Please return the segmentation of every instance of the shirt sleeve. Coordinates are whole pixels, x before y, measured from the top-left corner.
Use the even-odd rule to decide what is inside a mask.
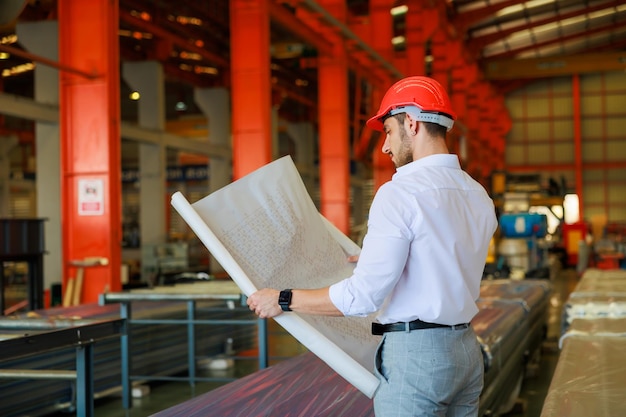
[[[367,234],[364,239],[363,246],[357,265],[352,276],[333,285],[329,289],[329,295],[334,305],[346,316],[365,316],[380,309],[400,278],[405,266],[412,238],[411,224],[416,212],[409,199],[403,199],[401,193],[388,182],[380,188],[373,201],[370,211]]]

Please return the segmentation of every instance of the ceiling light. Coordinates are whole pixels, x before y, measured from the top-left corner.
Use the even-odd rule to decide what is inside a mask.
[[[17,42],[18,38],[16,34],[10,34],[12,35],[7,35],[0,38],[0,44],[12,44]]]
[[[140,99],[140,93],[137,91],[133,91],[129,94],[129,98],[134,101],[136,101]]]
[[[152,39],[153,35],[152,34],[147,32],[133,31],[123,29],[119,29],[118,32],[119,36],[130,37],[140,40],[141,39]]]
[[[217,75],[218,73],[218,69],[213,67],[201,66],[197,65],[195,66],[194,67],[194,72],[198,74],[202,73],[205,74]]]
[[[525,9],[527,10],[536,7],[556,2],[553,0],[532,0],[524,3],[506,7],[496,13],[496,17],[500,17],[519,12]]]
[[[183,111],[187,110],[187,106],[185,102],[181,101],[178,101],[175,106],[175,109],[178,111]]]
[[[8,77],[20,74],[26,72],[34,70],[35,66],[33,63],[27,63],[19,65],[18,65],[11,68],[7,68],[2,71],[2,77]]]
[[[403,36],[395,36],[397,37],[393,37],[391,40],[392,45],[400,45],[405,43],[406,41],[405,37]]]
[[[599,18],[610,15],[615,14],[615,10],[612,8],[607,8],[609,9],[600,10],[595,12],[589,13],[589,19],[593,20]]]
[[[6,52],[0,52],[0,59],[8,59],[10,56],[10,54]]]
[[[181,16],[176,16],[175,19],[178,23],[185,25],[189,24],[191,25],[200,26],[204,23],[201,19],[193,17]]]
[[[198,61],[202,59],[201,55],[197,53],[194,53],[185,51],[181,51],[179,54],[179,56],[181,59],[185,59],[194,60]]]
[[[497,12],[496,13],[496,17],[500,17],[519,12],[523,10],[523,6],[519,4],[511,6],[507,7],[506,7]]]
[[[147,12],[144,11],[140,12],[136,10],[131,10],[130,13],[133,16],[137,18],[141,19],[145,21],[150,21],[151,19],[151,15]]]
[[[390,13],[393,16],[397,16],[406,14],[408,11],[408,6],[406,5],[403,5],[399,6],[391,8]]]

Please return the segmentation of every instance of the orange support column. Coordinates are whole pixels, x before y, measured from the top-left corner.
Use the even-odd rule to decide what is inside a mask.
[[[272,158],[272,138],[270,56],[270,29],[269,1],[230,0],[230,19],[232,119],[233,153],[233,177],[237,179],[270,162]]]
[[[462,60],[461,52],[463,47],[460,41],[449,38],[449,35],[443,30],[437,30],[433,36],[432,41],[432,50],[433,60],[431,68],[431,76],[442,84],[447,91],[450,91],[452,77],[451,74],[456,61]]]
[[[481,150],[484,145],[479,133],[480,121],[480,103],[477,90],[475,85],[470,85],[466,92],[466,121],[465,119],[467,146],[467,171],[478,180],[482,169]]]
[[[121,169],[120,144],[118,4],[117,0],[58,0],[59,56],[62,64],[94,76],[90,77],[62,71],[60,75],[60,96],[62,220],[65,299],[72,299],[74,303],[95,302],[101,292],[121,290],[120,270],[121,246],[121,190],[120,173]],[[85,264],[91,266],[83,270],[75,265],[87,259],[94,257]],[[74,288],[74,294],[68,295],[68,288]]]
[[[344,41],[337,37],[333,49],[332,56],[324,55],[319,57],[318,78],[319,133],[320,176],[320,195],[321,213],[339,229],[347,235],[350,230],[349,224],[350,214],[349,197],[350,175],[348,76],[348,67],[347,54]],[[346,7],[343,0],[323,1],[322,5],[341,21],[345,21]],[[324,31],[333,29],[322,28]]]
[[[482,177],[486,177],[489,170],[490,172],[490,163],[491,157],[495,152],[493,134],[491,129],[493,125],[492,117],[494,112],[491,102],[492,102],[488,86],[485,82],[480,82],[477,87],[478,92],[479,114],[479,121],[478,132],[483,145],[481,148],[481,167]]]
[[[584,214],[583,210],[584,206],[583,201],[583,169],[582,146],[581,119],[581,109],[580,76],[576,74],[572,76],[572,98],[573,106],[574,134],[574,147],[575,169],[575,191],[578,196],[579,208],[579,218],[584,220]]]
[[[344,57],[324,57],[319,59],[319,140],[321,213],[345,234],[349,233],[349,218],[350,214],[349,199],[349,182],[350,178],[349,165],[350,158],[349,151],[349,121],[347,83],[347,62]]]
[[[452,84],[450,94],[453,108],[457,113],[459,120],[465,122],[467,117],[468,97],[468,92],[477,79],[478,77],[478,69],[475,63],[469,64],[466,60],[462,59],[457,61],[455,66],[452,69]]]
[[[392,44],[389,40],[393,37],[393,32],[392,19],[390,15],[390,10],[394,3],[394,0],[371,0],[370,5],[370,16],[373,35],[371,40],[373,48],[384,58],[392,61],[394,56]],[[373,164],[373,170],[374,190],[378,190],[381,185],[390,180],[395,171],[395,167],[388,155],[382,153],[382,148],[385,138],[382,133],[376,133],[377,137],[376,145],[373,150],[372,160]],[[372,106],[369,116],[374,115],[378,110],[381,101],[386,91],[396,80],[386,80],[385,85],[375,85],[371,97]],[[413,18],[407,16],[407,27],[408,21]],[[407,28],[407,37],[411,37],[408,34],[410,28]],[[423,45],[421,57],[423,61]],[[416,13],[412,9],[409,13]]]
[[[393,59],[393,47],[390,40],[393,36],[393,30],[392,19],[390,11],[394,4],[394,0],[370,0],[370,36],[368,40],[373,49],[383,58],[391,62]],[[379,103],[373,103],[377,106]]]
[[[378,190],[379,187],[390,180],[395,172],[395,167],[389,155],[383,153],[382,149],[385,139],[385,133],[379,133],[379,138],[373,152],[373,170],[374,190]],[[374,103],[380,103],[387,88],[391,86],[391,84],[383,90],[376,89],[372,96]],[[379,110],[377,106],[375,111]]]
[[[425,46],[428,39],[430,39],[438,28],[440,22],[438,9],[430,7],[425,7],[425,2],[418,0],[408,0],[407,5],[409,10],[406,16],[406,51],[407,63],[405,73],[410,76],[415,75],[426,75],[425,59],[426,53]]]
[[[493,169],[496,170],[505,170],[505,145],[507,136],[512,127],[512,122],[503,96],[500,95],[495,98],[496,104],[496,108],[494,114],[494,119],[497,141],[497,149]]]

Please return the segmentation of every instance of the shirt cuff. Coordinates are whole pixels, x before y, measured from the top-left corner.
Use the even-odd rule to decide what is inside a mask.
[[[348,289],[348,283],[349,279],[345,279],[334,284],[329,287],[329,296],[331,301],[340,312],[345,316],[355,316],[364,317],[368,314],[356,313],[351,310],[354,304],[354,297]]]
[[[342,314],[346,315],[346,311],[343,298],[345,293],[345,279],[334,284],[329,287],[329,296],[331,301],[334,305]]]

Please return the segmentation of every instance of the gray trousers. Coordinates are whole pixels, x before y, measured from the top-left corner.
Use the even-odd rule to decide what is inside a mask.
[[[384,334],[376,352],[376,373],[381,381],[374,398],[374,408],[376,417],[466,417],[478,415],[479,397],[483,387],[483,379],[484,371],[482,354],[475,334],[471,326],[465,329],[440,328],[415,330],[408,332],[393,332]]]

